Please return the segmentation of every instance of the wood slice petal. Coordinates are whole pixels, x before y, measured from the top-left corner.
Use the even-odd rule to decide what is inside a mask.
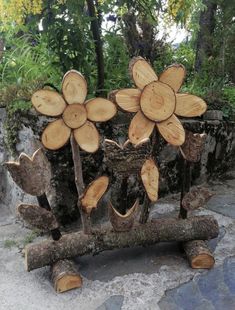
[[[115,104],[109,100],[102,98],[95,98],[88,101],[87,100],[86,107],[88,118],[90,120],[96,122],[104,122],[110,120],[116,114],[117,110]]]
[[[112,204],[110,201],[108,206],[109,208],[109,219],[111,223],[114,230],[115,231],[121,232],[128,231],[132,228],[135,221],[140,211],[139,200],[140,199],[137,199],[132,207],[129,209],[125,215],[120,214],[112,205]]]
[[[183,65],[179,64],[173,64],[165,69],[162,73],[159,78],[160,81],[167,84],[176,92],[178,92],[183,83],[186,73],[185,67]]]
[[[96,208],[99,201],[102,197],[106,191],[108,187],[109,182],[109,178],[105,176],[102,176],[98,178],[90,184],[88,186],[83,195],[83,197],[81,200],[82,207],[85,212],[89,214],[92,210],[94,208]]]
[[[130,61],[129,68],[130,74],[135,84],[139,89],[143,89],[145,86],[154,81],[157,81],[158,79],[157,75],[156,74],[151,66],[144,58],[140,57],[135,57]]]
[[[157,167],[153,159],[149,158],[151,159],[147,159],[143,165],[141,171],[141,178],[147,194],[151,202],[156,202],[158,198],[159,176],[159,172]]]
[[[131,122],[130,124],[128,133],[129,139],[130,140],[132,144],[137,144],[141,141],[148,138],[151,134],[154,128],[155,123],[146,118],[140,110],[134,117]]]
[[[62,90],[64,97],[68,104],[80,103],[80,104],[84,103],[85,99],[87,95],[87,83],[85,79],[81,73],[75,70],[70,70],[64,75],[62,83]]]
[[[171,87],[163,83],[155,81],[146,86],[142,92],[140,99],[140,103],[141,109],[144,115],[151,120],[156,121],[162,121],[168,119],[173,113],[175,109],[176,100],[175,98],[175,94]]]
[[[207,105],[205,101],[199,97],[189,94],[184,93],[186,94],[181,93],[183,94],[176,94],[176,107],[175,114],[185,117],[192,117],[201,116],[206,111],[207,107]]]
[[[26,204],[20,204],[17,208],[17,210],[20,215],[23,219],[24,221],[36,228],[42,230],[51,230],[56,229],[60,226],[59,225],[55,217],[51,212],[36,205]]]
[[[156,124],[157,127],[159,131],[165,140],[172,145],[179,146],[183,144],[185,140],[185,132],[183,127],[181,123],[177,117],[173,114],[170,118],[166,120]]]
[[[109,95],[109,99],[116,103],[122,110],[129,112],[135,112],[139,111],[140,107],[140,98],[141,92],[139,89],[135,88],[131,88],[127,89],[124,89],[116,90],[110,93]]]
[[[54,150],[60,149],[62,147],[67,143],[70,137],[71,131],[71,129],[67,126],[66,125],[62,119],[58,119],[58,120],[52,122],[48,124],[46,128],[44,129],[41,140],[43,144],[47,149]]]
[[[87,121],[84,125],[79,128],[74,130],[74,137],[76,141],[81,148],[83,150],[87,152],[92,153],[96,152],[98,150],[100,141],[100,137],[98,132],[95,126],[92,122]]]
[[[19,162],[7,162],[4,164],[7,168],[11,175],[15,183],[25,192],[31,195],[35,196],[39,196],[45,193],[50,183],[51,177],[51,172],[49,163],[42,150],[43,149],[39,149],[33,154],[32,158],[23,153],[22,152],[19,158]]]
[[[63,119],[66,125],[71,128],[73,129],[81,127],[86,122],[87,118],[87,112],[85,106],[81,104],[71,104],[69,105],[68,105],[63,114]]]
[[[32,96],[31,100],[34,107],[38,112],[44,115],[49,116],[57,116],[61,115],[66,107],[66,103],[62,96],[58,93],[54,91],[50,90],[43,89],[35,92]]]

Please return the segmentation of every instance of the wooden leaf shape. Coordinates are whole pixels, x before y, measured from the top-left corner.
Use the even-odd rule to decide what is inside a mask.
[[[213,195],[213,193],[207,188],[200,186],[196,186],[191,188],[190,192],[189,192],[184,196],[182,201],[182,205],[185,210],[192,211],[204,206],[209,200]]]
[[[72,104],[68,105],[63,114],[63,119],[66,125],[71,128],[74,129],[81,127],[87,120],[87,112],[85,106],[80,104]]]
[[[42,150],[43,149],[39,149],[33,154],[32,158],[23,153],[19,156],[19,162],[6,162],[5,165],[10,173],[15,183],[25,192],[31,195],[36,196],[40,196],[45,192],[49,185],[51,177],[51,172],[49,164]]]
[[[162,121],[168,119],[173,113],[175,109],[175,94],[173,90],[167,85],[158,81],[154,81],[146,86],[142,92],[140,99],[140,103],[141,109],[145,116],[151,120],[156,121]]]
[[[143,58],[141,57],[135,57],[130,61],[129,68],[130,74],[135,84],[139,89],[143,89],[145,86],[154,81],[157,81],[158,79],[157,75],[156,74],[149,63]]]
[[[165,69],[162,73],[159,78],[160,81],[167,84],[176,92],[178,92],[183,83],[186,73],[185,67],[183,65],[179,64],[173,64]]]
[[[102,98],[95,98],[86,102],[86,107],[87,111],[88,119],[95,122],[104,122],[109,120],[113,117],[114,117],[117,111],[115,104],[109,100]]]
[[[205,144],[206,138],[206,134],[203,134],[193,133],[189,131],[186,131],[186,136],[184,144],[180,147],[180,150],[184,158],[188,161],[192,162],[196,162],[200,161],[201,155],[202,152]]]
[[[36,228],[42,230],[51,230],[56,229],[60,226],[59,225],[54,215],[49,211],[36,205],[26,204],[20,204],[17,208],[17,210],[20,215],[24,221]]]
[[[57,150],[64,146],[68,141],[70,137],[71,131],[71,129],[66,125],[62,119],[58,119],[48,124],[46,128],[44,130],[42,134],[41,140],[43,145],[48,149],[53,150]]]
[[[149,158],[151,159],[147,159],[143,165],[141,171],[141,178],[147,194],[149,199],[153,202],[156,202],[158,198],[159,178],[159,172],[157,167],[153,159]]]
[[[95,180],[90,184],[89,185],[85,191],[81,200],[82,207],[85,212],[89,214],[90,214],[93,208],[96,208],[99,201],[102,197],[106,191],[108,187],[109,182],[109,178],[106,176],[101,176]]]
[[[154,129],[155,123],[146,118],[141,111],[138,111],[137,113],[132,120],[130,124],[128,133],[129,139],[133,144],[137,144],[141,141],[149,137]]]
[[[185,132],[183,127],[181,123],[177,117],[173,114],[170,118],[166,120],[156,124],[157,127],[159,131],[165,140],[172,145],[179,146],[183,144],[185,140]]]
[[[207,107],[207,105],[204,100],[199,97],[189,94],[183,93],[181,94],[176,94],[176,105],[175,114],[185,117],[192,117],[201,116],[206,111]]]
[[[114,91],[109,94],[109,99],[114,102],[123,110],[129,112],[137,112],[140,108],[140,98],[141,92],[139,89],[135,88],[131,88],[127,89],[122,89]]]
[[[34,107],[38,112],[44,115],[51,116],[57,116],[61,115],[66,107],[66,103],[63,98],[60,94],[54,91],[45,89],[46,90],[42,89],[35,92],[32,96],[31,100]]]
[[[84,124],[84,125],[79,128],[74,130],[74,137],[76,141],[81,148],[83,150],[90,153],[93,153],[97,151],[99,147],[100,139],[99,134],[94,124],[88,121]]]
[[[109,210],[109,219],[111,223],[114,230],[118,232],[123,232],[131,230],[135,221],[138,216],[140,211],[139,200],[140,199],[137,199],[131,209],[129,209],[125,215],[120,214],[112,205],[110,201],[108,206]]]
[[[80,104],[84,103],[85,99],[87,95],[87,83],[85,79],[81,73],[75,70],[70,70],[64,75],[62,83],[62,91],[65,99],[68,104],[76,104],[80,103]]]

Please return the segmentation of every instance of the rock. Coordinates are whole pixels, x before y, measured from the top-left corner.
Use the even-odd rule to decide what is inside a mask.
[[[103,303],[103,304],[96,309],[97,310],[120,310],[122,309],[122,305],[124,300],[124,296],[120,295],[114,295],[110,297]]]

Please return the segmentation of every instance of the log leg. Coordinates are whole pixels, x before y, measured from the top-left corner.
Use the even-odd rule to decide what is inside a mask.
[[[213,256],[205,241],[199,240],[192,240],[194,241],[190,241],[183,243],[183,247],[184,249],[189,262],[190,266],[195,269],[211,269],[214,265],[215,261]]]
[[[66,260],[61,260],[53,264],[51,268],[51,272],[52,272],[51,276],[54,288],[57,293],[61,293],[76,288],[80,288],[82,285],[82,279],[77,270],[75,263],[71,260],[70,260],[64,259]]]

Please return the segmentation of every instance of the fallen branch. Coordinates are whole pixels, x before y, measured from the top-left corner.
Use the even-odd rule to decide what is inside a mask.
[[[28,245],[25,250],[26,267],[28,271],[49,265],[59,260],[76,256],[81,256],[87,254],[97,254],[102,251],[128,247],[140,246],[144,246],[161,242],[177,241],[182,242],[193,240],[205,240],[214,238],[218,236],[219,230],[217,221],[211,216],[201,216],[188,219],[159,219],[152,222],[136,226],[131,230],[127,232],[115,232],[111,229],[103,229],[95,231],[89,235],[79,232],[71,233],[63,236],[56,242],[49,240],[47,240],[37,244]]]

